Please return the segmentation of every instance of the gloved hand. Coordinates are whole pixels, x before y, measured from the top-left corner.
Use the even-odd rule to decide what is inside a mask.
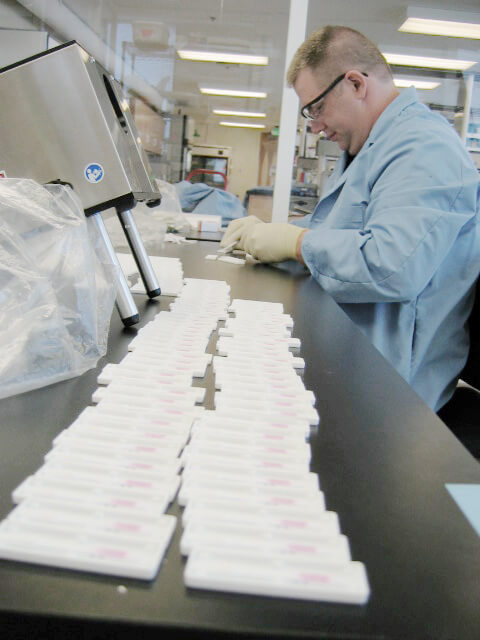
[[[236,241],[237,245],[239,241],[246,230],[255,225],[262,222],[258,217],[251,215],[233,220],[229,225],[220,243],[220,247],[225,247],[230,245]],[[243,249],[243,246],[238,246],[239,249]]]
[[[259,224],[252,224],[245,228],[239,242],[241,248],[258,260],[262,262],[278,262],[289,259],[301,259],[301,254],[297,249],[299,239],[307,230],[301,227],[286,223],[263,223]]]

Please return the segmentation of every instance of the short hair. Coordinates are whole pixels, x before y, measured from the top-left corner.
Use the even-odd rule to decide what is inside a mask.
[[[348,27],[328,25],[312,33],[297,50],[287,71],[287,82],[289,86],[293,86],[297,80],[299,72],[307,67],[313,70],[325,65],[332,76],[341,74],[353,68],[366,72],[375,70],[379,76],[386,79],[392,77],[391,69],[378,48],[365,36],[359,32]]]

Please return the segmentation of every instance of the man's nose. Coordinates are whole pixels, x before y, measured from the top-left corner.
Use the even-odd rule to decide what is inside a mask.
[[[320,120],[322,119],[318,118],[310,122],[310,129],[312,133],[317,134],[323,131],[324,129],[324,123]]]

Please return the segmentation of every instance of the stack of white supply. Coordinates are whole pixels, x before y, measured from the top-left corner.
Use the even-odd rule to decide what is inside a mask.
[[[283,313],[282,304],[234,300],[230,308],[236,317],[227,319],[225,327],[220,329],[214,366],[216,381],[215,412],[205,412],[193,427],[191,438],[182,455],[183,475],[178,500],[185,508],[182,519],[184,530],[181,541],[181,552],[189,556],[184,575],[185,583],[191,587],[255,594],[360,604],[368,600],[369,588],[364,565],[351,559],[347,537],[341,534],[337,514],[326,510],[323,494],[319,489],[317,476],[309,471],[310,448],[306,440],[312,426],[319,423],[313,394],[306,390],[296,370],[303,370],[304,362],[289,350],[300,346],[299,341],[291,337],[292,319]]]
[[[176,525],[176,517],[164,514],[179,488],[180,454],[189,438],[192,423],[204,409],[197,404],[203,401],[205,389],[191,386],[193,377],[203,377],[211,357],[204,352],[219,318],[226,316],[229,302],[229,289],[225,282],[189,280],[169,312],[159,313],[153,321],[140,331],[130,347],[131,351],[118,365],[107,365],[97,380],[103,386],[94,392],[92,399],[96,406],[86,408],[70,427],[57,436],[43,466],[14,490],[12,497],[17,506],[0,525],[0,557],[68,568],[150,580],[156,575]]]
[[[183,268],[180,259],[167,257],[150,256],[150,261],[160,286],[162,296],[177,296],[181,294],[183,283]],[[130,288],[133,293],[141,293],[145,294],[145,288],[138,272],[138,268],[132,255],[124,253],[116,253],[124,274],[129,282],[135,281]]]

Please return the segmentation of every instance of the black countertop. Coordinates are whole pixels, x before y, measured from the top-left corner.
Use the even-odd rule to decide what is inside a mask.
[[[315,392],[321,424],[312,437],[312,470],[317,473],[329,509],[338,513],[343,533],[349,538],[353,559],[365,562],[371,588],[370,601],[363,607],[187,590],[182,581],[183,564],[179,551],[180,525],[154,582],[142,582],[4,561],[0,561],[0,627],[3,638],[197,638],[369,638],[461,640],[480,639],[480,539],[446,490],[445,483],[480,483],[480,465],[371,345],[325,292],[300,269],[287,270],[265,265],[240,266],[203,260],[203,256],[216,250],[219,245],[208,242],[185,246],[166,246],[161,254],[181,257],[186,277],[224,279],[231,285],[231,297],[282,302],[295,321],[294,334],[302,340],[301,355],[306,359],[305,385]],[[90,401],[97,375],[106,362],[119,362],[126,353],[128,342],[136,333],[136,328],[124,329],[116,312],[112,318],[108,353],[96,369],[74,379],[0,401],[0,519],[12,509],[10,493],[25,477],[38,469],[56,434],[69,425]],[[135,296],[143,324],[170,303],[169,297],[149,302],[145,296]],[[175,504],[169,512],[179,515],[179,508]],[[211,388],[211,375],[205,381]]]

